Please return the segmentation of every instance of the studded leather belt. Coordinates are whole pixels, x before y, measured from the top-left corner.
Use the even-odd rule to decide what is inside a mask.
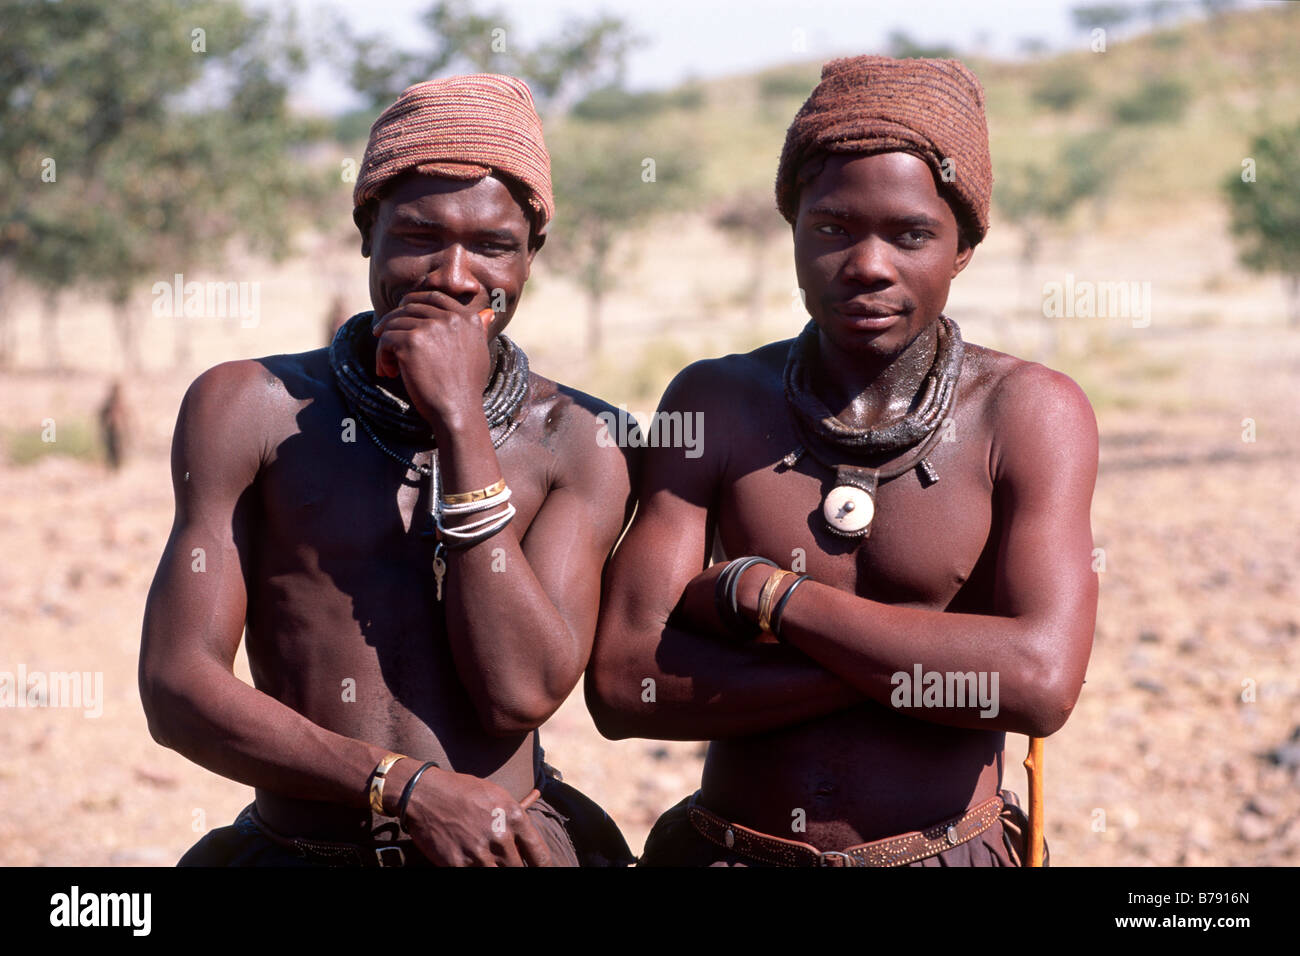
[[[994,796],[972,808],[962,815],[922,830],[848,847],[842,850],[820,850],[810,844],[769,835],[727,821],[698,804],[698,790],[688,803],[687,816],[694,828],[708,840],[743,857],[768,865],[788,867],[815,866],[837,866],[894,867],[924,859],[966,842],[987,830],[998,820],[1005,804],[1000,796]]]

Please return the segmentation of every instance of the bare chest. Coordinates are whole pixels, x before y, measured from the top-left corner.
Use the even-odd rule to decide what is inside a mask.
[[[792,428],[782,425],[735,457],[741,464],[728,477],[718,505],[718,540],[728,557],[755,553],[812,576],[814,580],[881,602],[944,609],[970,579],[989,543],[993,515],[991,482],[988,472],[988,442],[975,427],[959,427],[953,431],[965,441],[940,441],[928,457],[940,480],[927,484],[914,469],[879,485],[874,496],[874,513],[866,538],[843,538],[831,532],[822,510],[825,499],[836,483],[835,471],[805,454],[792,469],[780,464],[780,457],[798,444]]]
[[[362,427],[336,423],[331,427],[304,428],[281,442],[259,480],[263,556],[286,572],[297,566],[305,570],[326,565],[366,567],[373,577],[381,566],[391,574],[426,574],[431,565],[435,543],[431,507],[434,501],[434,481],[426,472],[434,465],[432,453],[379,436],[388,451],[384,451]],[[517,515],[504,532],[522,538],[541,506],[548,486],[543,452],[531,454],[524,437],[516,433],[497,453],[503,476],[510,487]]]

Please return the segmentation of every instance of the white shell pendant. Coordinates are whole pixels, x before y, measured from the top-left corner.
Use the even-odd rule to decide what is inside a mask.
[[[871,494],[866,490],[850,485],[841,484],[833,487],[825,497],[823,505],[823,515],[828,525],[833,532],[846,536],[857,536],[866,532],[874,516],[875,505]]]

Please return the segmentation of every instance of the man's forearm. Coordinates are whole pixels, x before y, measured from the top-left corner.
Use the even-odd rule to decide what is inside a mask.
[[[270,790],[284,797],[327,802],[359,808],[368,807],[368,782],[385,749],[326,730],[268,695],[244,683],[215,661],[165,669],[143,668],[141,676],[141,693],[149,726],[156,740],[209,770],[252,787]],[[399,761],[388,775],[384,789],[385,810],[394,810],[402,787],[421,761],[413,759]]]
[[[610,635],[604,649],[600,640],[588,678],[587,699],[599,729],[605,736],[618,739],[631,736],[675,740],[709,740],[768,732],[842,710],[861,702],[865,697],[841,679],[793,648],[770,644],[729,645],[716,635],[702,635],[670,625],[663,627],[661,637],[622,641]],[[626,654],[614,650],[616,643],[632,648]]]
[[[442,599],[446,615],[447,635],[459,676],[475,702],[482,724],[491,732],[505,734],[525,732],[540,726],[568,696],[586,664],[584,647],[542,587],[520,545],[517,534],[508,527],[483,542],[461,550],[446,552]],[[483,489],[501,477],[501,470],[480,412],[479,421],[438,436],[444,494]],[[591,547],[591,542],[575,541],[573,547]],[[454,528],[457,522],[450,517],[445,520]]]
[[[1016,618],[942,612],[886,605],[808,580],[791,599],[781,621],[782,638],[872,699],[912,717],[951,726],[1046,736],[1060,728],[1074,703],[1082,674],[1074,675],[1069,662],[1078,652],[1069,645],[1078,638],[1065,627],[1053,628]],[[925,681],[936,687],[930,673],[940,674],[944,688],[960,686],[966,702],[957,707],[952,695],[941,695],[940,705],[924,698]],[[975,687],[958,676],[975,674]],[[919,667],[923,686],[915,687]]]

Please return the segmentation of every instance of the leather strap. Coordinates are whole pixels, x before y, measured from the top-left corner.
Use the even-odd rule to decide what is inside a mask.
[[[994,796],[972,808],[964,814],[922,830],[835,850],[823,851],[807,843],[768,835],[727,821],[698,804],[698,790],[688,803],[687,816],[696,831],[715,844],[741,856],[765,864],[777,866],[847,866],[894,867],[930,857],[968,841],[990,828],[1001,814],[1004,804],[1001,796]]]
[[[339,867],[426,867],[434,865],[416,848],[413,840],[401,839],[389,842],[379,841],[363,844],[322,841],[285,836],[271,829],[258,814],[254,804],[245,811],[251,820],[268,840],[280,846],[294,851],[305,860],[320,865]],[[520,801],[520,807],[526,810],[540,798],[540,790],[535,788]]]
[[[382,867],[431,866],[430,862],[416,850],[413,841],[404,839],[390,842],[376,842],[368,844],[341,843],[289,837],[272,830],[261,818],[254,805],[249,807],[248,816],[266,838],[275,844],[294,851],[303,859],[319,865],[339,867]]]

